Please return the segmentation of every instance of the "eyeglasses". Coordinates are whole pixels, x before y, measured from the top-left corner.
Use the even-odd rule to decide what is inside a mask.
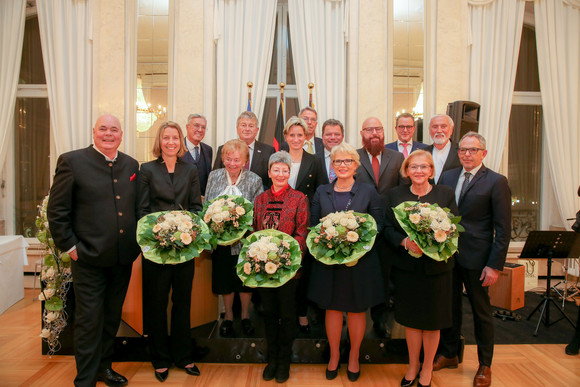
[[[432,167],[428,164],[417,165],[413,164],[414,165],[409,165],[408,168],[412,171],[418,171],[416,170],[426,171],[430,169]]]
[[[398,125],[398,127],[399,129],[408,131],[412,130],[415,126],[413,125]]]
[[[370,134],[374,132],[378,133],[382,133],[383,131],[383,127],[369,127],[367,128],[363,128],[362,130]]]
[[[343,164],[346,166],[351,166],[354,161],[353,159],[346,159],[342,160],[334,159],[336,160],[332,160],[332,164],[337,167]]]
[[[206,126],[198,124],[199,123],[194,123],[196,124],[192,124],[192,127],[197,130],[205,130],[206,128]]]
[[[461,155],[466,155],[464,154],[468,153],[471,155],[473,155],[477,153],[478,151],[483,150],[485,149],[481,148],[478,148],[472,147],[474,148],[460,148],[458,149],[458,153]]]
[[[304,121],[309,123],[312,122],[317,122],[317,119],[315,118],[311,118],[305,117],[301,119],[305,120]]]

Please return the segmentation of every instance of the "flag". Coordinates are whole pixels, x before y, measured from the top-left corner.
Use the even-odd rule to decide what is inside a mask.
[[[284,122],[285,124],[284,113],[284,105],[283,98],[281,98],[279,108],[277,114],[276,124],[274,136],[273,145],[276,151],[279,151],[281,145],[284,140],[283,136]]]
[[[251,91],[249,91],[248,94],[248,100],[247,107],[247,111],[252,111],[252,106],[251,95]]]

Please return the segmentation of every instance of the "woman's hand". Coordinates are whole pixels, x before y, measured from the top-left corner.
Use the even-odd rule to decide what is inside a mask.
[[[405,247],[406,249],[411,251],[413,253],[418,255],[422,255],[423,253],[421,249],[419,248],[417,244],[408,237],[406,237],[401,243],[401,245]]]

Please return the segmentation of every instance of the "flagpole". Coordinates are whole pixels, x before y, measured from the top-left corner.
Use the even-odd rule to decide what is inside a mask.
[[[250,81],[247,82],[248,92],[248,100],[247,111],[252,111],[252,99],[251,92],[253,85],[254,84]]]
[[[310,82],[309,84],[308,82],[309,96],[309,107],[314,108],[314,105],[312,99],[312,91],[314,87],[314,83]]]
[[[284,109],[285,111],[284,104],[284,90],[285,86],[286,86],[284,82],[282,82],[279,84],[280,88],[280,98],[282,109],[282,114],[284,123],[285,121],[285,114]]]

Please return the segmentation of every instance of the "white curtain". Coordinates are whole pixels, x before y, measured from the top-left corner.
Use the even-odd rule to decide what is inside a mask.
[[[251,81],[254,85],[252,89],[252,110],[261,122],[266,95],[272,55],[277,1],[273,0],[217,0],[215,4],[214,21],[214,39],[216,44],[217,58],[216,70],[217,88],[216,94],[217,100],[216,138],[219,145],[230,139],[237,138],[236,129],[236,120],[240,113],[247,109],[247,82]]]
[[[543,118],[548,150],[549,165],[562,224],[570,224],[566,219],[574,216],[580,207],[577,191],[580,184],[580,114],[579,110],[580,88],[580,0],[535,0],[535,22],[540,84],[542,96]]]
[[[15,107],[16,94],[20,70],[25,22],[25,12],[26,2],[23,0],[0,0],[0,116],[0,174],[3,169],[9,141],[13,129],[11,125]]]
[[[314,107],[317,111],[320,120],[335,118],[344,123],[346,116],[346,44],[348,40],[348,2],[344,0],[288,0],[289,22],[299,103],[301,108],[308,105],[308,83],[314,83],[313,96]],[[322,122],[317,127],[321,130]]]
[[[470,53],[469,99],[480,104],[479,132],[486,138],[488,153],[485,162],[488,167],[496,171],[499,169],[507,136],[518,60],[525,5],[525,0],[469,0],[471,31],[470,42],[471,46]]]
[[[51,125],[57,155],[64,152],[88,146],[92,141],[91,105],[92,85],[92,0],[37,0],[37,7],[43,56],[47,85],[50,109]],[[110,80],[115,82],[120,80]]]

